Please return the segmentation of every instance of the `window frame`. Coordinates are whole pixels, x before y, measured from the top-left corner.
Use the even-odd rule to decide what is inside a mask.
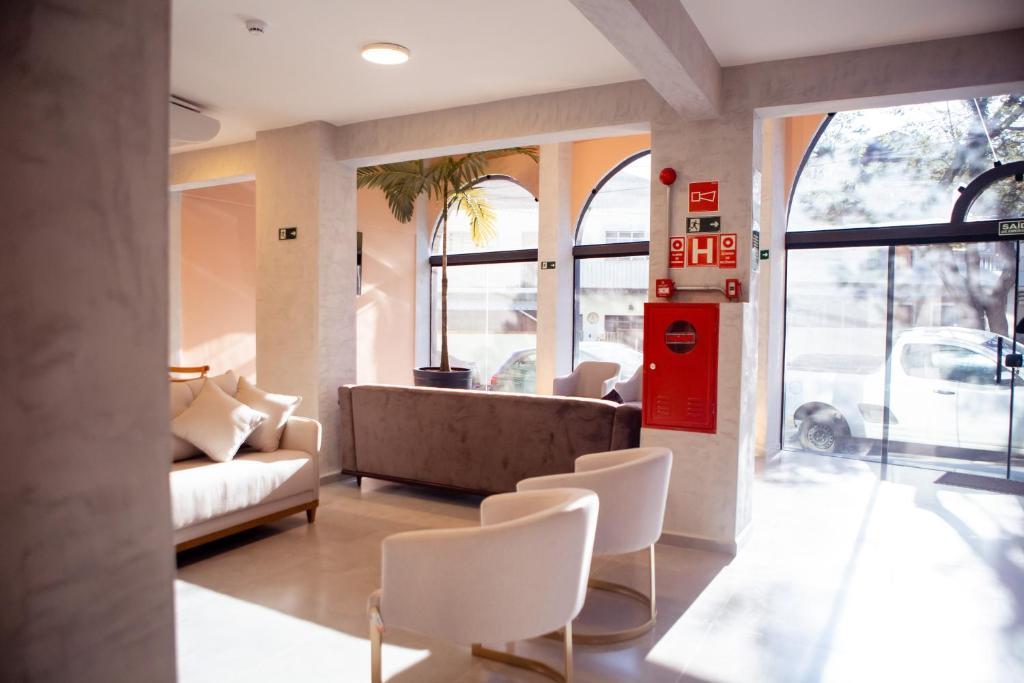
[[[579,244],[583,222],[595,197],[611,179],[626,167],[641,158],[652,155],[651,147],[629,155],[606,173],[591,190],[577,218],[572,251],[573,259],[573,305],[571,330],[572,356],[572,367],[576,368],[578,360],[577,323],[579,308],[580,276],[580,260],[591,258],[604,258],[642,256],[650,257],[650,240],[594,244]],[[649,298],[649,282],[648,293],[645,297],[645,303]]]

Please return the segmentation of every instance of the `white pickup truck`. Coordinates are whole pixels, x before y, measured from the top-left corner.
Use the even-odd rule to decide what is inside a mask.
[[[939,328],[912,328],[898,334],[893,340],[890,392],[889,441],[1006,452],[1009,425],[1011,386],[1015,387],[1013,453],[1024,454],[1024,386],[1016,369],[1024,348],[1005,337],[977,329],[943,327]],[[785,413],[791,417],[802,447],[821,452],[836,452],[851,438],[881,440],[884,414],[885,359],[876,357],[808,355],[786,360]]]

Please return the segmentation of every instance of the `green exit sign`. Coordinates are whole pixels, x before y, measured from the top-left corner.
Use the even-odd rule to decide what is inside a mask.
[[[768,260],[770,255],[768,249],[762,249],[764,250],[760,250],[760,260]]]

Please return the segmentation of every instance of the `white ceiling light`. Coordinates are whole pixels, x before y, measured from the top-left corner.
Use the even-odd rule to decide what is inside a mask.
[[[366,45],[362,49],[361,54],[364,60],[377,64],[388,65],[395,65],[402,64],[408,61],[409,57],[409,50],[404,46],[392,43],[380,42]]]

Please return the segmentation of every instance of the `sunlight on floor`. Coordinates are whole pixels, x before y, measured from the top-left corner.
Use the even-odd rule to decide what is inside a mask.
[[[178,579],[175,583],[177,622],[178,678],[187,683],[238,681],[250,683],[292,681],[369,681],[369,644],[367,639],[299,619],[265,607],[231,597]],[[387,674],[394,675],[427,659],[431,651],[404,647],[385,643],[383,655]]]

